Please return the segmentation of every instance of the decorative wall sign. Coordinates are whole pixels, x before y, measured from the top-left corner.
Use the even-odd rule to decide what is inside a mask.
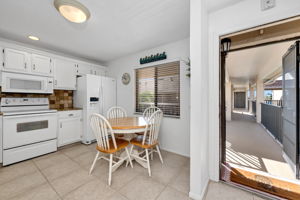
[[[166,59],[167,57],[166,52],[162,52],[164,53],[159,53],[161,54],[158,53],[155,55],[152,54],[151,56],[145,56],[144,58],[140,58],[140,64],[144,64],[153,62]]]
[[[130,75],[128,73],[124,73],[122,76],[122,82],[124,85],[128,85],[130,82]]]

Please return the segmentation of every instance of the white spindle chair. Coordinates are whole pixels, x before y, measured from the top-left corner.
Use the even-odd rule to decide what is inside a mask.
[[[111,127],[111,126],[104,116],[95,113],[91,115],[90,120],[90,125],[95,136],[97,141],[97,153],[90,169],[89,174],[91,174],[94,168],[97,161],[98,160],[103,159],[107,161],[109,161],[109,172],[108,185],[111,185],[111,181],[112,173],[113,172],[127,159],[130,163],[131,167],[133,167],[131,161],[129,152],[127,148],[129,142],[121,139],[115,138],[114,133]],[[118,157],[113,155],[124,148],[127,154],[127,157]],[[109,158],[102,156],[99,157],[100,153],[101,152],[105,154],[109,154]],[[118,161],[116,161],[112,158],[117,158]]]
[[[160,127],[163,115],[163,112],[160,110],[158,110],[152,114],[148,121],[148,123],[145,129],[144,135],[142,135],[138,136],[130,141],[132,145],[130,152],[130,155],[133,157],[147,162],[147,165],[149,176],[151,176],[150,162],[149,157],[150,153],[153,154],[154,152],[158,153],[161,162],[163,165],[163,160],[160,152],[158,139]],[[138,155],[134,155],[132,154],[134,146],[140,147],[141,148],[146,150],[138,153]],[[142,157],[140,157],[140,155],[144,154],[144,151],[146,154]],[[156,148],[156,151],[153,149]]]
[[[149,120],[152,114],[158,110],[159,110],[161,109],[155,106],[150,106],[144,110],[143,114],[143,118],[147,121]],[[142,135],[145,133],[143,132],[138,132],[140,133],[136,133],[136,135]]]
[[[127,114],[125,109],[121,107],[111,107],[108,111],[107,113],[107,117],[108,119],[119,118],[127,117]]]
[[[143,116],[146,121],[148,121],[152,115],[152,114],[158,110],[159,110],[161,109],[155,106],[151,106],[147,108],[146,108],[143,113]]]
[[[127,117],[127,113],[125,109],[121,107],[111,107],[107,112],[107,118],[109,119],[120,118]],[[125,139],[129,141],[131,139],[129,139],[125,137],[124,138],[124,134],[120,134],[116,135],[117,138],[121,138]]]

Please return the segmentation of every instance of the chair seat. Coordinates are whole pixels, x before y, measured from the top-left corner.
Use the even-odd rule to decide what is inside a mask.
[[[157,145],[158,143],[158,141],[154,142],[153,144],[149,144],[149,140],[147,137],[144,144],[142,144],[143,142],[143,138],[145,137],[141,136],[138,136],[134,138],[129,142],[132,144],[139,147],[147,149],[151,148]]]
[[[144,135],[144,132],[137,132],[139,133],[134,133],[137,135]]]
[[[116,152],[128,146],[129,142],[125,140],[116,138],[115,141],[116,141],[117,149],[114,148],[113,140],[111,139],[109,140],[109,144],[110,148],[108,149],[104,149],[100,147],[97,145],[96,149],[101,152],[106,153],[107,153],[111,154]]]

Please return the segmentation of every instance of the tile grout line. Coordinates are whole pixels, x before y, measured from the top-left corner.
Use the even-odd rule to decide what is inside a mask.
[[[62,198],[55,189],[52,185],[48,179],[39,168],[34,161],[32,161],[35,166],[45,179],[49,186],[53,189],[60,199],[62,199]]]
[[[172,186],[171,183],[171,182],[175,181],[178,177],[175,176],[173,180],[172,180],[166,185],[169,187],[177,191],[178,192],[179,192],[185,195],[189,196],[187,192],[187,194],[184,192],[180,191]],[[182,166],[179,171],[180,171],[180,174],[183,170],[187,170],[185,168],[187,167],[183,166]],[[190,190],[190,185],[189,188]]]
[[[74,158],[82,155],[86,153],[93,152],[90,150],[87,151],[82,153],[78,155],[73,158],[69,156],[63,152],[60,152],[64,155],[69,158],[69,159],[77,164],[78,164],[79,168],[78,170],[82,170],[88,173],[88,170],[86,169],[81,165],[77,163],[74,159]],[[84,185],[85,185],[93,181],[98,180],[102,182],[104,182],[100,180],[100,178],[88,174],[89,177],[90,175],[93,179],[89,181],[88,181],[85,183],[80,185],[67,193],[63,196],[63,198],[67,196],[69,194],[76,190]],[[117,192],[117,191],[111,188],[109,189],[111,189],[115,192]],[[76,145],[69,147],[71,148],[75,146]],[[69,172],[68,174],[70,174]]]
[[[18,178],[22,177],[20,178],[30,175],[31,175],[40,171],[37,169],[36,170],[30,173],[24,174],[19,177]],[[4,185],[11,182],[15,181],[17,179],[16,177],[15,179],[13,179],[5,183],[0,184],[0,185]],[[23,193],[18,193],[20,194],[16,193],[18,194],[12,196],[8,198],[11,199],[19,196]],[[28,188],[28,189],[32,190],[37,186],[32,186]],[[34,164],[32,160],[28,160],[31,162]],[[35,164],[34,166],[36,167]],[[25,190],[24,192],[26,192]]]
[[[164,187],[160,193],[156,196],[155,200],[157,200],[160,196],[167,188],[169,186],[165,185],[164,186]]]
[[[11,182],[15,180],[16,178],[9,180],[6,182],[0,183],[0,186],[4,185]],[[20,178],[28,175],[31,174],[35,173],[37,171],[35,171],[28,173],[26,175],[26,173],[22,175],[18,176],[18,178]],[[32,160],[28,160],[25,162],[34,162]],[[5,167],[3,167],[3,165],[0,169]],[[20,163],[15,163],[18,164]],[[22,160],[21,162],[23,162]]]
[[[41,169],[37,166],[35,162],[32,160],[33,163],[38,170],[46,180],[47,182],[50,186],[55,192],[58,196],[61,199],[71,192],[72,192],[85,184],[83,184],[77,187],[73,190],[72,190],[63,196],[60,195],[56,190],[48,179],[44,174]],[[56,151],[61,153],[71,160],[71,161],[76,163],[79,167],[79,168],[73,171],[67,173],[60,177],[58,177],[52,180],[52,181],[56,181],[55,180],[66,176],[78,170],[83,170],[82,168],[84,168],[76,162],[71,158],[61,151],[63,149]],[[85,183],[86,184],[90,182],[94,180],[92,180]],[[84,170],[85,171],[85,168]]]

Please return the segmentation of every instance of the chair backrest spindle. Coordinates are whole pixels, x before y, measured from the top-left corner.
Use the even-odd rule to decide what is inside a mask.
[[[161,109],[155,106],[151,106],[147,108],[146,108],[143,113],[143,116],[146,121],[148,121],[154,112],[158,111],[159,110]]]
[[[95,113],[91,115],[90,120],[90,125],[92,130],[95,135],[97,142],[98,145],[101,149],[108,150],[111,148],[110,145],[110,140],[112,140],[113,144],[113,148],[117,149],[116,141],[115,140],[114,133],[111,127],[111,126],[104,116]]]
[[[107,113],[107,117],[108,119],[119,118],[127,117],[127,114],[125,109],[121,107],[113,107],[109,109]]]
[[[156,111],[151,115],[151,116],[147,122],[148,122],[147,126],[145,130],[142,144],[144,145],[145,143],[150,145],[154,144],[158,141],[159,131],[163,115],[163,113],[160,109]]]

